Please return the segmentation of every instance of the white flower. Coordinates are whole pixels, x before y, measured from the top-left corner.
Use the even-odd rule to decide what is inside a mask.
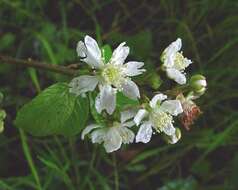
[[[81,135],[81,139],[83,140],[85,136],[86,135],[90,133],[90,138],[91,136],[92,143],[103,143],[105,150],[109,153],[117,150],[121,147],[122,143],[124,144],[128,144],[133,142],[135,136],[132,130],[128,129],[134,125],[135,125],[134,121],[129,119],[131,119],[135,116],[136,112],[136,111],[132,110],[128,110],[128,111],[121,112],[121,116],[120,123],[118,122],[113,122],[112,126],[109,126],[105,127],[95,124],[90,125],[86,127],[83,131]]]
[[[116,101],[116,95],[117,91],[121,91],[126,96],[132,99],[136,99],[140,97],[139,90],[137,86],[129,77],[142,74],[146,70],[140,68],[145,64],[142,62],[131,61],[124,64],[125,60],[129,53],[129,47],[125,46],[125,42],[121,43],[114,51],[111,58],[108,63],[105,63],[100,49],[97,43],[92,37],[86,36],[83,42],[79,41],[77,45],[77,52],[78,56],[80,56],[82,61],[86,62],[92,69],[95,69],[95,76],[88,76],[86,75],[77,77],[72,80],[69,85],[70,87],[70,92],[78,95],[82,95],[89,91],[93,91],[98,84],[100,92],[97,97],[95,105],[98,112],[101,113],[101,111],[105,109],[107,113],[112,114],[115,109]]]
[[[139,124],[140,126],[139,130],[136,136],[136,142],[140,142],[147,143],[150,141],[152,134],[153,130],[151,129],[154,128],[158,133],[162,132],[167,135],[169,136],[173,136],[174,135],[176,130],[175,129],[173,125],[173,116],[177,116],[179,114],[183,112],[183,110],[181,104],[179,100],[164,100],[168,98],[166,97],[168,96],[162,94],[156,94],[152,99],[149,104],[149,108],[147,109],[140,109],[136,115],[134,119],[134,121],[138,127]],[[141,121],[146,117],[148,117],[147,121]]]
[[[192,62],[192,61],[183,56],[182,52],[179,52],[182,46],[182,42],[180,38],[177,39],[177,40],[173,42],[166,48],[162,54],[161,59],[161,60],[163,63],[163,68],[166,72],[168,77],[180,84],[185,84],[186,82],[185,72],[184,72],[186,67],[188,67]]]

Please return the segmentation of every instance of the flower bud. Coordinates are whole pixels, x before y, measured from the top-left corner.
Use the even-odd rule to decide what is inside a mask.
[[[4,122],[2,121],[0,121],[0,133],[3,132],[4,128]]]
[[[6,112],[5,111],[0,109],[0,133],[3,132],[4,128],[4,121],[2,120],[4,120],[6,116]]]
[[[178,142],[180,140],[181,136],[181,132],[179,128],[177,128],[176,127],[175,132],[174,134],[170,136],[166,136],[166,139],[169,144],[174,144]]]
[[[206,78],[202,75],[197,74],[197,75],[192,76],[190,80],[189,84],[193,92],[198,95],[201,95],[205,93],[206,87],[207,85]]]
[[[0,109],[0,120],[4,120],[6,117],[6,112],[4,110]]]

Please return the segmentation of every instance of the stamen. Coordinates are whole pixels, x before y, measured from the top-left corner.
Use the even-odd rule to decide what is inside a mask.
[[[114,86],[118,88],[121,88],[121,84],[123,80],[125,77],[123,73],[123,71],[121,67],[113,64],[107,63],[109,64],[106,64],[104,69],[103,69],[101,74],[106,83],[107,83]]]
[[[153,112],[151,115],[152,118],[151,118],[154,124],[155,129],[159,132],[163,131],[164,128],[170,123],[172,123],[172,116],[164,112],[160,111],[158,112]]]
[[[174,64],[176,65],[174,65],[177,70],[184,70],[186,68],[185,59],[183,55],[182,54],[182,53],[177,52],[175,56]]]

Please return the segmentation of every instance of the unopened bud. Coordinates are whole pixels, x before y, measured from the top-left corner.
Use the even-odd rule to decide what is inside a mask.
[[[169,144],[174,144],[178,142],[180,140],[181,136],[181,132],[179,128],[177,128],[176,127],[175,132],[174,134],[170,136],[166,136],[166,139]]]
[[[3,132],[4,128],[4,121],[2,120],[4,120],[6,116],[6,112],[4,110],[0,110],[0,133]]]
[[[189,84],[193,92],[198,95],[201,95],[205,93],[207,84],[206,79],[203,75],[201,75],[197,74],[197,75],[192,76],[190,80]]]
[[[4,128],[4,122],[2,121],[0,121],[0,133],[3,132]]]
[[[6,112],[5,111],[0,109],[0,120],[4,120],[6,117]]]

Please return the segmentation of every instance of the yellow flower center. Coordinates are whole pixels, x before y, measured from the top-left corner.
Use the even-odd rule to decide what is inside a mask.
[[[122,68],[119,66],[108,63],[108,64],[105,65],[104,69],[103,69],[101,74],[103,78],[106,83],[114,86],[120,88],[121,83],[125,76],[124,76]]]
[[[172,116],[166,113],[167,112],[157,111],[153,111],[151,115],[151,119],[153,122],[155,129],[159,132],[163,131],[163,130],[168,124],[172,122]]]
[[[177,70],[183,70],[187,67],[184,56],[183,57],[182,53],[177,52],[175,56],[174,65]]]

